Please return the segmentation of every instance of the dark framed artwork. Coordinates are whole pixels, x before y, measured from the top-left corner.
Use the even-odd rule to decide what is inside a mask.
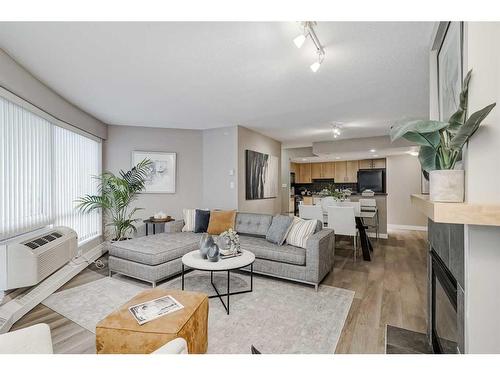
[[[459,98],[462,87],[463,75],[463,22],[449,22],[437,55],[438,83],[439,117],[439,121],[447,121],[453,113],[455,113],[459,105]]]
[[[271,155],[250,150],[246,150],[246,199],[249,200],[276,198],[278,194],[279,170],[279,165],[278,157]]]

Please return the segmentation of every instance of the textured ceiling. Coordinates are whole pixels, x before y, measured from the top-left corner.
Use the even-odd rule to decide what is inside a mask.
[[[109,124],[199,129],[237,125],[249,127],[281,141],[287,146],[306,145],[331,138],[330,123],[338,120],[345,124],[342,138],[364,137],[387,134],[389,123],[404,116],[428,116],[428,50],[433,24],[418,22],[391,23],[377,22],[320,22],[315,30],[326,50],[326,57],[319,71],[313,74],[308,67],[315,59],[314,48],[309,40],[300,51],[291,41],[300,32],[296,22],[188,23],[0,23],[0,46],[29,71],[61,95],[99,119]]]

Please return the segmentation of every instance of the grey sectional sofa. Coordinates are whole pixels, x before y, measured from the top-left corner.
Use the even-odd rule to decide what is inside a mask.
[[[324,229],[319,221],[315,233],[307,240],[306,249],[296,247],[288,245],[279,246],[269,242],[265,238],[267,232],[272,221],[272,216],[265,214],[238,213],[236,217],[235,229],[240,235],[241,247],[255,253],[254,272],[313,285],[317,288],[320,282],[332,270],[334,251],[334,232],[330,229]],[[117,273],[150,282],[154,285],[159,281],[181,273],[181,259],[184,254],[199,248],[200,233],[181,232],[184,222],[181,220],[167,223],[165,233],[109,244],[109,268],[110,274]]]

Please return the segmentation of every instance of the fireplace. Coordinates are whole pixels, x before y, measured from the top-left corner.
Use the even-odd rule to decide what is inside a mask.
[[[458,329],[459,326],[457,310],[457,281],[451,272],[439,256],[432,248],[430,253],[431,259],[431,300],[431,343],[435,353],[452,354],[458,353],[458,343],[460,333]]]

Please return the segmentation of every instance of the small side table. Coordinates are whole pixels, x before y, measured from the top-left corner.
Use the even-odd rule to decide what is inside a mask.
[[[152,218],[144,220],[143,221],[146,225],[146,237],[149,233],[148,234],[148,229],[149,225],[152,225],[153,233],[154,234],[156,234],[156,225],[163,224],[176,220],[169,216],[165,219],[152,219]]]

